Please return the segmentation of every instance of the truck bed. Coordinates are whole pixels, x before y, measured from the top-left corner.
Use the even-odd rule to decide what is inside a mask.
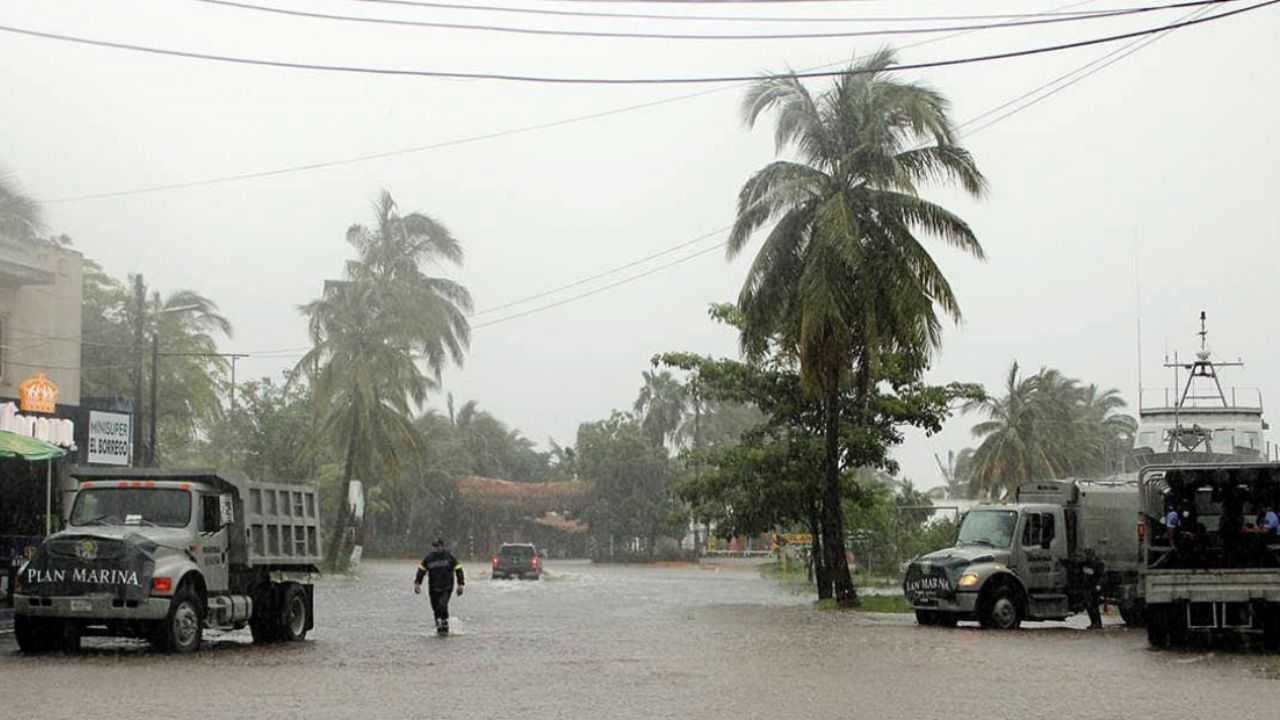
[[[1271,602],[1280,602],[1280,569],[1259,568],[1255,569],[1164,569],[1148,570],[1144,581],[1147,603],[1169,603],[1179,601],[1200,602],[1245,602],[1256,600]]]
[[[315,486],[251,482],[244,488],[248,491],[244,509],[245,525],[248,537],[248,565],[291,565],[304,564],[319,565],[322,560],[317,492]]]

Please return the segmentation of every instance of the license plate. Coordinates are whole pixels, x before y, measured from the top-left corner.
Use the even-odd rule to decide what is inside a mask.
[[[92,610],[92,602],[88,600],[78,599],[74,599],[70,601],[70,610],[73,612],[88,612]]]

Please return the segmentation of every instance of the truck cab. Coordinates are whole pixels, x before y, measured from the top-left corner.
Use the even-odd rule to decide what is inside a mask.
[[[919,557],[908,565],[903,587],[905,597],[922,625],[953,625],[962,620],[976,620],[985,628],[1014,629],[1024,620],[1061,620],[1085,608],[1087,591],[1077,570],[1082,566],[1084,548],[1091,547],[1108,563],[1103,586],[1117,602],[1133,603],[1135,595],[1136,534],[1131,523],[1137,495],[1131,482],[1054,481],[1027,483],[1016,490],[1017,503],[976,506],[962,517],[954,546]]]
[[[195,651],[205,628],[238,629],[250,624],[256,640],[300,639],[313,625],[311,578],[320,559],[315,487],[256,484],[238,472],[95,469],[72,472],[79,483],[64,530],[49,537],[18,573],[15,597],[15,631],[20,647],[27,652],[75,648],[86,634],[144,637],[161,649],[179,652]],[[264,514],[262,496],[270,492],[272,516]]]

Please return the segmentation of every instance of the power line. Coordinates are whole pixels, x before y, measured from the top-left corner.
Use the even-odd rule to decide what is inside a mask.
[[[920,22],[966,20],[1013,19],[1045,16],[1091,14],[1087,13],[1059,12],[970,14],[909,16],[870,16],[848,17],[813,16],[807,17],[785,16],[756,16],[698,15],[622,12],[602,12],[439,2],[431,2],[423,0],[347,0],[351,2],[396,6],[497,13],[584,18],[665,20],[723,22],[792,23],[843,23]]]
[[[476,324],[472,326],[472,330],[492,326],[547,310],[609,290],[684,263],[718,250],[726,246],[728,242],[720,242],[713,246],[701,250],[676,260],[650,269],[615,282],[561,300],[497,319]]]
[[[731,225],[705,234],[627,263],[582,279],[529,296],[475,312],[471,317],[477,317],[499,311],[513,306],[522,304],[586,284],[590,282],[644,263],[722,234],[731,229]]]
[[[259,171],[112,191],[92,193],[42,200],[47,205],[97,199],[102,199],[198,187],[298,173],[441,149],[560,127],[683,101],[727,91],[748,83],[737,84],[696,91],[636,104],[525,126],[388,151]],[[934,44],[974,32],[962,31],[902,45],[896,49],[902,50]],[[1049,12],[1091,4],[1094,0],[1078,0],[1053,8]],[[845,62],[841,61],[806,68],[812,70],[834,67]]]
[[[744,75],[622,78],[608,77],[528,75],[510,73],[451,71],[320,64],[202,53],[107,41],[0,25],[0,31],[64,42],[136,52],[243,65],[350,74],[363,74],[385,76],[483,80],[545,84],[576,85],[614,85],[709,84],[746,82],[758,79],[758,75]],[[1249,6],[1212,15],[1141,30],[1019,50],[934,61],[896,65],[886,71],[900,71],[947,67],[990,62],[1057,52],[1103,44],[1160,33],[1165,31],[1214,21],[1277,4],[1280,0],[1265,0]],[[844,70],[788,73],[799,79],[834,77],[864,74],[873,71],[854,71]],[[1235,2],[1239,0],[1217,0],[1217,2]]]
[[[1237,0],[1190,0],[1173,4],[1136,7],[1060,16],[1035,17],[1007,22],[921,28],[900,28],[793,33],[747,34],[723,34],[577,30],[554,28],[540,28],[371,17],[325,13],[260,5],[234,0],[193,0],[204,4],[294,17],[393,26],[520,34],[560,37],[718,41],[782,40],[841,38],[927,34],[1065,23],[1143,14],[1181,8],[1220,4]]]

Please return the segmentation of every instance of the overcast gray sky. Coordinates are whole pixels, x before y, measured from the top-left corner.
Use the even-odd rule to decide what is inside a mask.
[[[738,120],[741,86],[556,86],[309,72],[147,55],[0,33],[0,166],[47,205],[49,225],[119,278],[135,270],[160,290],[194,287],[217,301],[237,330],[225,349],[248,352],[303,348],[308,340],[297,306],[314,298],[352,252],[342,239],[349,223],[367,220],[375,193],[386,187],[406,210],[424,210],[446,223],[466,247],[465,267],[446,271],[470,287],[481,311],[564,285],[729,225],[740,184],[774,156],[770,128],[748,131]],[[1169,384],[1159,365],[1166,350],[1193,351],[1197,312],[1208,311],[1213,349],[1249,364],[1228,379],[1276,398],[1280,339],[1272,312],[1279,302],[1276,187],[1280,186],[1280,150],[1273,140],[1280,109],[1280,5],[1179,31],[966,140],[990,182],[990,196],[976,203],[950,190],[928,191],[972,223],[990,258],[984,264],[932,244],[960,297],[966,321],[949,332],[930,379],[975,381],[997,390],[1012,359],[1031,369],[1047,365],[1138,399],[1136,316],[1141,308],[1144,385]],[[548,37],[350,23],[275,15],[187,0],[104,2],[3,0],[0,25],[186,51],[377,67],[625,77],[743,74],[832,63],[887,44],[900,46],[940,36],[733,42]],[[708,303],[735,299],[746,265],[714,252],[575,302],[476,330],[466,367],[447,371],[446,386],[460,400],[473,399],[535,440],[573,441],[578,424],[630,406],[652,354],[669,349],[733,355],[735,336],[705,319]],[[950,96],[957,121],[973,117],[1106,54],[1107,45],[993,63],[910,72]],[[764,33],[832,30],[812,24],[579,21],[334,1],[246,0],[263,5],[374,17],[601,30]],[[917,62],[1019,49],[1157,26],[1186,14],[1186,9],[1130,18],[974,32],[902,50],[902,61]],[[867,16],[1044,11],[1067,2],[873,0],[752,6],[640,5],[640,11],[693,14]],[[76,201],[58,199],[341,159],[524,127],[715,88],[720,92],[545,130],[307,172],[155,193]],[[933,439],[913,434],[898,452],[905,475],[926,487],[941,482],[932,455],[971,444],[971,418],[959,417]],[[551,303],[712,247],[717,237],[560,294],[475,317],[477,325]],[[245,375],[277,374],[300,354],[283,352],[241,361]],[[501,0],[506,6],[635,12],[636,5]],[[1137,6],[1142,0],[1097,0],[1078,9]]]

